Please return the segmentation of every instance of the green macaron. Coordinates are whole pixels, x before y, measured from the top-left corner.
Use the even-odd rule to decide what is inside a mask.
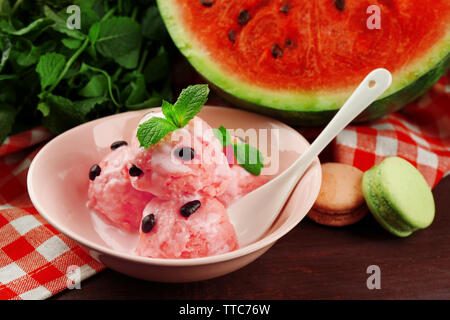
[[[387,230],[393,234],[402,237],[410,236],[414,231],[428,227],[433,221],[435,213],[435,208],[434,199],[430,188],[421,174],[414,166],[404,159],[397,157],[388,157],[379,164],[366,171],[363,177],[362,184],[363,194],[367,204],[371,212],[377,221]]]

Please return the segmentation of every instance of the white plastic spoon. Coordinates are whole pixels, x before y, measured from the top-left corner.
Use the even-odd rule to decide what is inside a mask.
[[[264,185],[236,201],[227,209],[230,221],[234,225],[240,246],[244,246],[258,240],[269,229],[288,199],[294,188],[312,162],[320,153],[345,127],[373,102],[390,86],[392,79],[390,72],[381,68],[372,71],[368,74],[326,127],[306,151],[284,172]]]

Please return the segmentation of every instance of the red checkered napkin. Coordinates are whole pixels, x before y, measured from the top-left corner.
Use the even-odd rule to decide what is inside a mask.
[[[41,127],[9,137],[0,148],[0,299],[44,299],[71,286],[76,282],[81,281],[102,270],[104,266],[85,253],[75,242],[58,232],[39,215],[30,202],[26,188],[26,177],[31,160],[37,153],[36,147],[31,150],[27,149],[52,137],[48,131]]]
[[[409,105],[400,112],[394,113],[376,121],[361,125],[348,127],[335,139],[334,152],[335,161],[349,164],[355,166],[364,171],[379,163],[387,156],[399,156],[411,162],[423,175],[430,186],[434,187],[444,175],[450,172],[450,95],[449,74],[444,77],[431,89],[417,101]]]

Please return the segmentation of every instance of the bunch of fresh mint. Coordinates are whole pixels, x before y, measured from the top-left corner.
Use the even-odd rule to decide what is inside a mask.
[[[7,135],[42,124],[56,134],[79,124],[99,117],[124,111],[160,106],[162,99],[172,101],[172,96],[169,77],[169,55],[173,47],[154,1],[139,0],[61,0],[57,1],[33,0],[0,0],[0,145]],[[73,14],[66,9],[73,4],[80,8],[80,29],[70,29],[66,22]]]

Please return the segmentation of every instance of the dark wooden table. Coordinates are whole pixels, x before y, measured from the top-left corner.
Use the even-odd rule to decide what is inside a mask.
[[[428,229],[419,231],[407,238],[403,239],[392,236],[378,225],[371,215],[366,216],[362,221],[353,226],[338,229],[320,226],[306,219],[279,241],[263,256],[244,268],[233,273],[216,279],[193,283],[177,284],[154,283],[134,279],[108,269],[83,282],[80,290],[66,290],[51,299],[419,299],[450,299],[450,176],[441,181],[434,191],[437,208],[435,221]],[[381,272],[381,290],[369,290],[365,284],[369,276],[366,272],[369,265],[379,265]]]

